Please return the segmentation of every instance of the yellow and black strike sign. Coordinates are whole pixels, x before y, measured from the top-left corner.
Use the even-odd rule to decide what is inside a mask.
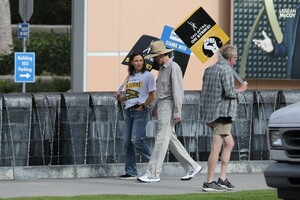
[[[222,47],[227,41],[228,43],[229,38],[226,34],[215,22],[207,13],[204,9],[200,6],[177,27],[174,30],[175,32],[180,38],[191,50],[202,63],[204,63],[218,51],[220,47]]]

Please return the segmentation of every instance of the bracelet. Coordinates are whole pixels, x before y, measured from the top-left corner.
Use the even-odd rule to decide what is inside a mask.
[[[143,104],[141,104],[142,108],[145,109],[147,107]]]

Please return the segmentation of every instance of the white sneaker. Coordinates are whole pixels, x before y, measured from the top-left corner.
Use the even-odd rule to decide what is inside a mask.
[[[199,164],[197,168],[196,169],[196,170],[188,172],[186,175],[187,176],[182,177],[181,180],[187,181],[185,180],[190,180],[198,173],[202,170],[202,168]]]
[[[138,181],[146,183],[159,182],[160,182],[160,179],[155,179],[151,177],[150,177],[145,174],[145,175],[142,176],[137,178]]]

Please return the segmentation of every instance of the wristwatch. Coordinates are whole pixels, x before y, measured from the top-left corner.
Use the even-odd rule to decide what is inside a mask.
[[[147,107],[143,104],[141,104],[142,108],[145,109]]]

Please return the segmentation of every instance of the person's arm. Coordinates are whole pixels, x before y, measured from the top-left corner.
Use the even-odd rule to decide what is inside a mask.
[[[230,71],[228,70],[226,71],[224,71],[222,78],[221,76],[222,85],[224,86],[225,96],[226,98],[230,98],[234,99],[237,98],[237,94],[240,92],[244,92],[247,88],[248,83],[245,80],[236,90],[234,83],[234,79]]]
[[[145,102],[145,103],[142,104],[146,107],[148,107],[156,98],[156,91],[151,91],[150,93],[149,91],[149,96]]]
[[[149,75],[145,83],[147,86],[147,88],[149,92],[148,97],[144,103],[142,104],[141,105],[142,109],[144,109],[152,104],[156,99],[156,84],[153,74],[149,73]]]
[[[174,104],[174,112],[173,117],[175,118],[179,118],[179,122],[181,118],[181,113],[183,98],[183,81],[182,72],[179,66],[177,65],[173,67],[171,75],[172,81],[172,89]]]
[[[247,85],[249,84],[245,81],[244,83],[240,84],[240,85],[236,90],[239,92],[243,92],[247,90]]]
[[[286,18],[285,22],[285,26],[283,34],[283,39],[281,43],[275,43],[274,46],[274,50],[275,51],[271,52],[271,56],[278,57],[284,57],[289,56],[290,48],[295,48],[294,44],[295,40],[295,37],[297,37],[296,30],[297,26],[295,23],[295,18]],[[291,57],[288,57],[288,59],[291,59]],[[298,13],[298,10],[297,11]]]
[[[119,92],[115,92],[114,95],[118,101],[126,101],[126,95],[121,95],[117,93]]]

